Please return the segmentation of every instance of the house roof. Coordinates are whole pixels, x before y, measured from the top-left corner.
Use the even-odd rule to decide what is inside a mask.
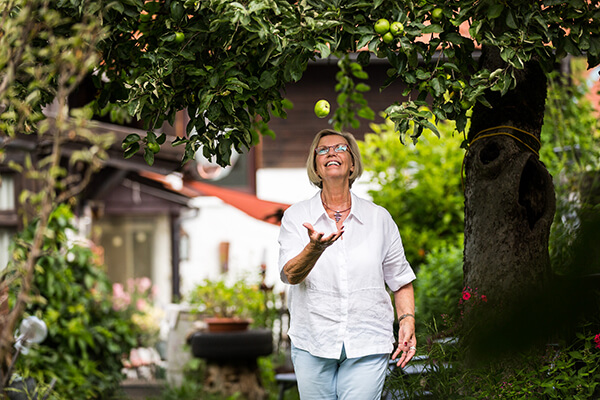
[[[253,218],[276,225],[280,225],[283,212],[291,205],[282,203],[269,201],[260,199],[253,194],[247,193],[232,189],[221,187],[207,183],[188,179],[182,179],[181,184],[176,183],[167,176],[152,172],[146,171],[139,171],[140,175],[146,178],[154,180],[161,183],[168,189],[192,198],[200,196],[211,196],[219,198],[224,202],[240,210]]]

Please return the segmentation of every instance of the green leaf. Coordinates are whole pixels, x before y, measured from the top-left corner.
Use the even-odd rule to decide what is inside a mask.
[[[330,54],[331,52],[330,48],[327,43],[318,43],[316,44],[316,48],[320,53],[320,57],[323,59],[327,58]]]
[[[432,87],[434,91],[434,95],[437,97],[441,96],[445,91],[445,88],[440,81],[439,77],[438,79],[433,79],[431,82],[431,87]]]
[[[114,1],[108,4],[107,4],[106,8],[114,10],[121,14],[123,14],[125,10],[123,5],[121,2],[117,1]]]
[[[122,144],[122,148],[125,149],[131,145],[132,144],[139,141],[141,139],[139,135],[135,134],[130,134],[123,140]]]
[[[568,354],[573,358],[578,359],[582,359],[583,357],[583,355],[578,351],[570,351]]]
[[[189,141],[185,138],[181,137],[177,137],[174,141],[173,139],[172,146],[174,147],[188,142]]]
[[[487,17],[490,19],[494,19],[499,17],[504,9],[504,5],[500,3],[492,3],[490,7],[488,8]]]
[[[450,62],[446,62],[442,65],[444,69],[446,69],[451,70],[456,72],[460,72],[460,70],[456,64]]]
[[[444,31],[441,25],[437,24],[433,24],[426,26],[422,31],[423,34],[436,33],[441,33]]]
[[[589,38],[589,43],[588,54],[595,56],[599,56],[600,54],[600,36],[593,36]]]
[[[364,71],[360,70],[353,70],[352,72],[353,76],[359,79],[368,79],[368,73]]]
[[[504,47],[503,49],[502,47],[500,54],[502,59],[507,62],[510,62],[515,55],[516,53],[514,49],[508,47]]]
[[[518,29],[518,27],[516,21],[515,21],[513,12],[509,9],[507,12],[506,20],[506,24],[509,28],[514,29]]]
[[[366,84],[362,83],[358,83],[355,88],[356,91],[361,92],[366,92],[370,90],[370,86]]]
[[[466,40],[463,36],[458,33],[452,32],[444,36],[445,40],[456,45],[460,45],[464,43]]]
[[[418,69],[416,72],[416,78],[419,80],[423,80],[421,81],[427,80],[430,78],[431,74],[430,72],[422,69]]]
[[[376,38],[376,35],[370,34],[364,34],[366,35],[362,35],[359,39],[356,46],[357,50],[359,50],[366,46],[367,44]],[[359,55],[360,57],[360,52]]]
[[[125,148],[124,157],[126,159],[130,158],[134,155],[139,151],[140,147],[139,143],[133,143],[131,146],[126,149]]]
[[[374,120],[375,116],[375,112],[369,107],[367,106],[365,106],[358,110],[357,115],[362,118],[372,120]]]
[[[147,148],[146,147],[144,154],[144,159],[149,166],[152,166],[154,162],[154,153]]]

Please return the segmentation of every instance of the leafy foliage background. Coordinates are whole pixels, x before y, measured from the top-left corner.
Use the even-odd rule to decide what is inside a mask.
[[[33,348],[29,354],[18,359],[18,369],[23,376],[35,378],[40,385],[49,383],[52,378],[58,379],[52,395],[59,398],[82,399],[97,399],[108,398],[119,390],[122,379],[122,357],[138,345],[137,338],[141,334],[127,313],[115,310],[111,300],[112,286],[102,266],[97,264],[94,254],[88,247],[70,243],[68,239],[68,231],[74,228],[71,224],[73,215],[68,206],[60,205],[52,212],[43,248],[43,256],[37,261],[32,300],[26,309],[26,314],[39,316],[48,326],[48,337],[40,344]],[[37,220],[18,236],[12,251],[17,261],[27,255],[27,243],[31,241]],[[17,293],[15,285],[13,294]]]

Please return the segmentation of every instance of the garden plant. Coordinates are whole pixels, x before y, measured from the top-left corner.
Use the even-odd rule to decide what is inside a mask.
[[[16,370],[21,376],[34,378],[41,389],[53,379],[57,380],[49,399],[84,399],[107,398],[118,393],[123,379],[122,371],[124,358],[131,349],[139,345],[138,339],[146,333],[132,318],[129,312],[115,308],[112,298],[112,285],[94,253],[86,244],[70,243],[68,237],[74,229],[72,212],[67,205],[61,205],[53,211],[48,222],[48,232],[41,247],[42,254],[37,260],[32,292],[25,310],[26,315],[35,315],[44,321],[48,328],[48,336],[42,343],[36,346],[25,356],[19,358]],[[17,237],[11,250],[16,263],[27,259],[31,240],[40,221],[35,220]],[[5,281],[18,272],[10,265],[3,275]],[[16,285],[11,292],[10,303],[15,303],[20,288]]]

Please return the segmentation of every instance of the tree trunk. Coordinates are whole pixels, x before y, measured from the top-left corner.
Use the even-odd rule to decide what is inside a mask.
[[[490,346],[495,346],[497,350],[504,351],[506,347],[515,348],[516,342],[526,344],[527,330],[539,314],[537,306],[545,304],[542,300],[551,276],[548,242],[550,229],[555,209],[555,199],[552,178],[537,154],[544,112],[546,92],[546,79],[538,64],[532,60],[523,71],[515,71],[517,86],[503,97],[497,92],[486,93],[486,98],[492,105],[492,110],[479,104],[474,109],[468,138],[470,145],[465,162],[465,224],[464,283],[472,297],[468,300],[473,312],[465,316],[465,325],[472,331],[464,336],[470,341],[474,351],[493,352]],[[483,48],[480,66],[492,71],[505,65],[495,48]],[[495,339],[489,336],[502,335]],[[481,301],[483,294],[487,301]]]

